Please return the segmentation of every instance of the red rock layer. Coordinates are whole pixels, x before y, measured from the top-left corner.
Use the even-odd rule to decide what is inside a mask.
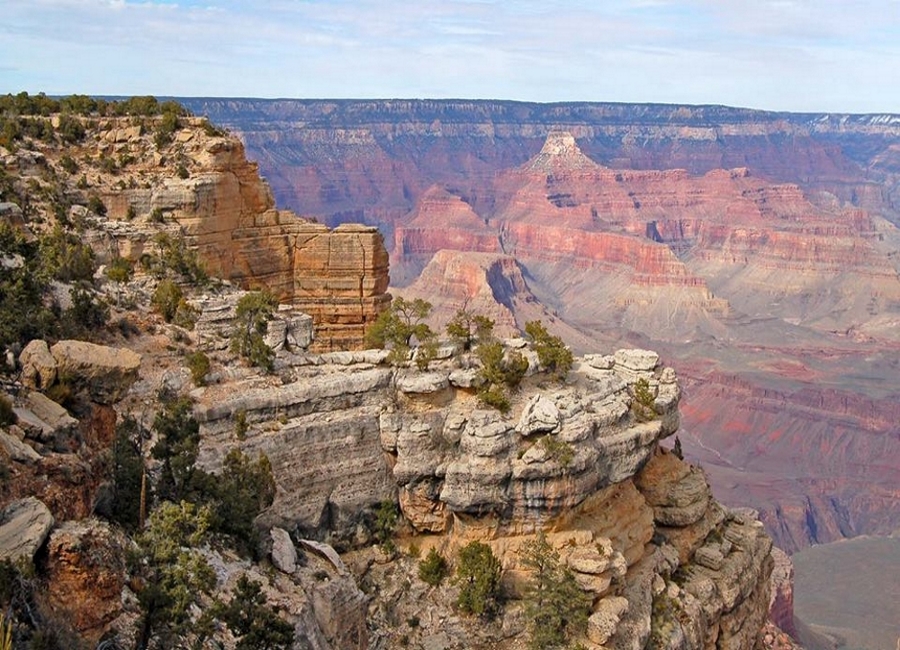
[[[283,302],[289,302],[312,316],[315,324],[314,350],[355,349],[362,347],[365,329],[388,304],[389,261],[382,237],[376,228],[347,224],[330,231],[326,226],[305,220],[290,212],[276,210],[268,187],[258,174],[257,164],[246,161],[242,144],[231,139],[217,138],[194,155],[203,169],[184,181],[174,181],[154,199],[171,211],[198,250],[212,275],[229,279],[249,288],[268,288]]]

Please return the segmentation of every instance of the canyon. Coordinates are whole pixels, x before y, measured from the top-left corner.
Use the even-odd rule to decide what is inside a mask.
[[[273,207],[271,195],[237,140],[217,132],[199,118],[182,117],[170,133],[162,130],[166,117],[141,117],[83,116],[78,144],[27,137],[0,151],[3,168],[3,273],[20,272],[35,254],[27,245],[69,228],[79,236],[65,245],[91,248],[90,282],[58,281],[51,291],[75,305],[81,290],[107,307],[109,326],[97,325],[81,339],[8,341],[2,385],[3,423],[0,427],[0,557],[20,564],[3,564],[4,586],[13,581],[12,631],[17,639],[50,639],[57,647],[140,646],[151,621],[146,597],[156,585],[141,571],[154,563],[153,555],[135,556],[164,516],[202,512],[201,503],[165,501],[165,446],[179,439],[189,474],[204,470],[213,483],[228,483],[234,457],[256,460],[271,478],[272,500],[249,522],[260,535],[255,548],[241,551],[221,535],[208,542],[172,543],[183,531],[168,529],[161,542],[179,565],[187,555],[206,568],[214,594],[189,593],[184,622],[151,639],[154,649],[180,643],[233,648],[241,627],[200,615],[222,616],[212,596],[232,603],[249,579],[293,634],[292,648],[520,648],[531,632],[524,600],[534,575],[523,558],[529,544],[542,538],[587,601],[586,624],[568,638],[590,648],[759,648],[771,596],[772,541],[752,509],[724,507],[714,498],[705,471],[667,447],[681,428],[682,380],[655,352],[635,347],[594,347],[561,373],[550,373],[536,344],[517,336],[497,339],[501,357],[529,362],[506,410],[496,410],[479,395],[488,363],[477,354],[445,343],[430,361],[391,359],[389,350],[361,350],[361,334],[387,301],[387,250],[373,226],[342,224],[332,228]],[[500,328],[514,328],[523,308],[544,314],[517,259],[489,251],[446,260],[446,297],[490,287],[480,303],[495,310]],[[463,549],[477,540],[497,558],[505,604],[493,621],[465,615],[457,604],[461,581],[430,586],[421,577],[419,555],[434,548],[457,567]],[[256,367],[228,342],[241,329],[241,302],[259,288],[271,290],[281,301],[263,330],[274,355],[269,371]],[[137,454],[131,505],[136,507],[136,530],[115,522],[123,446]],[[158,288],[178,277],[188,319],[167,318],[158,302]],[[133,274],[117,276],[107,272],[124,258],[134,263]],[[51,135],[59,116],[37,116]],[[119,439],[131,422],[136,439]],[[160,498],[147,502],[147,482]],[[674,282],[687,276],[672,263]],[[626,258],[644,257],[639,245]],[[197,352],[208,362],[198,373]]]
[[[897,232],[900,117],[893,115],[788,114],[723,107],[572,103],[547,105],[486,101],[375,100],[369,101],[190,99],[185,104],[239,134],[280,204],[334,226],[351,220],[379,226],[390,253],[392,292],[433,301],[438,325],[463,304],[476,304],[510,332],[528,320],[542,318],[579,352],[620,345],[656,348],[684,380],[682,441],[689,457],[704,462],[718,497],[730,504],[757,507],[778,545],[788,551],[859,534],[888,534],[900,525],[897,408],[900,239]]]

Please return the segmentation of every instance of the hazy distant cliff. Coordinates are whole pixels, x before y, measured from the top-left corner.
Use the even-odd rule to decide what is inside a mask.
[[[900,135],[900,115],[841,115],[817,113],[781,113],[717,106],[686,106],[651,104],[593,103],[538,104],[503,101],[423,100],[277,100],[195,98],[183,100],[190,109],[238,132],[246,142],[250,157],[258,161],[280,204],[302,213],[342,220],[341,212],[355,212],[370,221],[407,212],[430,183],[450,184],[478,201],[477,191],[497,170],[522,164],[539,150],[550,130],[564,129],[575,135],[586,155],[612,168],[654,169],[683,168],[696,175],[718,168],[746,167],[758,176],[827,191],[863,207],[896,211],[900,205],[900,150],[894,144]]]

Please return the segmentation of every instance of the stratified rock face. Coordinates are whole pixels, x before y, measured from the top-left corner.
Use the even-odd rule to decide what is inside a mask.
[[[296,307],[312,316],[316,325],[313,349],[322,351],[333,350],[349,350],[361,348],[366,328],[390,305],[390,297],[387,293],[389,261],[381,235],[376,228],[347,224],[329,232],[323,228],[319,233],[308,238],[299,235],[294,246],[292,269],[293,283],[292,302]]]
[[[350,220],[381,224],[393,243],[393,283],[426,299],[436,286],[415,286],[415,276],[428,262],[426,249],[481,246],[491,230],[499,235],[503,254],[515,256],[531,300],[504,304],[520,322],[551,316],[573,327],[565,337],[577,350],[588,351],[645,336],[692,382],[685,403],[685,453],[703,462],[721,497],[730,503],[759,505],[770,530],[786,550],[857,534],[888,534],[900,526],[894,459],[899,458],[896,409],[898,312],[897,255],[900,218],[900,116],[772,113],[739,108],[585,103],[536,104],[496,101],[442,101],[188,100],[190,107],[241,134],[282,204],[334,224]],[[418,216],[426,215],[454,234],[446,237]],[[432,258],[448,269],[451,252]],[[463,239],[462,225],[478,240]],[[444,312],[459,308],[446,300]]]
[[[491,203],[483,194],[496,172],[523,164],[539,150],[550,134],[565,130],[574,136],[592,159],[619,169],[685,169],[692,174],[703,174],[713,169],[745,166],[761,177],[802,184],[806,192],[825,192],[869,210],[890,209],[898,194],[897,139],[900,120],[896,115],[791,114],[715,106],[579,103],[536,104],[504,101],[414,100],[319,101],[315,100],[185,99],[184,104],[241,134],[253,159],[260,160],[264,176],[270,180],[280,203],[304,214],[315,214],[337,220],[392,220],[407,213],[434,183],[454,189],[478,202]],[[556,138],[554,148],[564,148],[566,139]]]
[[[769,613],[769,619],[781,630],[796,638],[797,632],[794,619],[794,600],[793,596],[794,576],[794,568],[790,557],[780,549],[773,547],[772,552],[773,563],[771,598]]]
[[[247,162],[240,142],[216,140],[205,150],[213,170],[209,175],[187,181],[183,199],[172,206],[176,216],[198,248],[211,273],[253,288],[267,287],[280,298],[313,317],[315,325],[313,349],[321,351],[360,348],[366,328],[388,304],[388,257],[380,234],[375,227],[344,225],[332,231],[324,226],[304,220],[291,213],[274,210],[268,186],[259,178],[255,164]]]
[[[473,538],[486,541],[503,564],[506,593],[521,596],[530,574],[521,561],[522,546],[541,531],[594,602],[587,637],[592,647],[644,648],[653,630],[680,625],[685,649],[716,646],[753,649],[768,608],[769,541],[760,524],[738,513],[727,513],[713,500],[704,473],[660,449],[659,441],[677,431],[680,391],[672,369],[661,367],[657,353],[633,348],[579,360],[562,383],[552,383],[541,373],[534,353],[522,339],[507,342],[536,365],[514,396],[507,415],[482,405],[469,381],[459,381],[460,372],[479,368],[475,356],[457,356],[435,361],[428,370],[383,367],[374,352],[307,355],[308,365],[293,367],[294,382],[211,386],[199,392],[196,413],[201,425],[200,465],[214,472],[229,449],[237,447],[252,457],[263,451],[271,461],[277,489],[274,505],[262,516],[279,538],[272,558],[288,572],[284,549],[294,547],[284,529],[330,541],[340,550],[369,539],[374,513],[384,499],[396,498],[409,529],[441,543],[447,556]],[[358,627],[346,625],[360,609],[359,593],[345,584],[322,583],[311,595],[318,627],[340,647],[360,647]],[[654,399],[649,413],[633,406],[635,386],[646,381]],[[397,595],[398,607],[424,615],[414,590]],[[238,439],[232,419],[240,411],[251,425]],[[662,597],[670,598],[672,606],[654,605]],[[398,630],[380,630],[392,639]],[[478,644],[464,635],[462,643]],[[315,550],[315,541],[302,544]]]
[[[375,227],[346,225],[333,230],[292,213],[275,209],[270,187],[260,178],[257,165],[246,160],[243,144],[233,138],[206,135],[197,120],[185,120],[163,153],[168,158],[180,160],[189,173],[188,177],[166,177],[146,188],[122,189],[113,185],[99,192],[107,207],[110,221],[102,225],[121,255],[136,259],[153,245],[152,240],[159,226],[131,221],[135,216],[152,215],[178,225],[166,227],[184,234],[188,242],[196,247],[210,274],[253,289],[267,288],[282,301],[310,314],[315,322],[314,350],[360,349],[366,328],[388,304],[388,257],[380,234]],[[109,129],[122,151],[141,159],[132,165],[146,164],[147,147],[141,135],[121,128],[115,120],[107,120]]]
[[[531,295],[521,271],[514,258],[498,253],[475,253],[452,250],[439,250],[431,258],[417,279],[411,285],[393,292],[409,299],[421,298],[433,304],[432,319],[443,327],[463,306],[472,313],[483,315],[493,320],[495,324],[494,332],[499,336],[516,336],[519,331],[511,308],[515,300],[526,299]]]

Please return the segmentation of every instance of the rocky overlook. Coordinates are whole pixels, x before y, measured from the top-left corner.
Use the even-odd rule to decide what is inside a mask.
[[[256,635],[284,639],[272,647],[321,650],[419,647],[522,649],[533,632],[527,605],[534,576],[526,550],[540,539],[586,605],[585,624],[568,635],[587,648],[758,648],[770,603],[771,540],[753,511],[725,508],[714,500],[704,472],[661,443],[679,432],[679,379],[655,352],[632,348],[584,355],[560,372],[549,372],[536,339],[491,339],[502,359],[528,361],[505,409],[492,409],[479,393],[489,364],[478,353],[444,342],[427,358],[398,358],[389,351],[352,349],[386,297],[387,259],[378,231],[362,225],[329,229],[277,210],[237,142],[194,117],[96,115],[39,115],[23,118],[9,148],[2,149],[3,299],[29,299],[36,321],[32,326],[4,311],[5,368],[0,396],[0,595],[11,618],[0,620],[18,642],[42,641],[54,647],[246,647]],[[460,604],[465,580],[425,581],[419,555],[435,550],[459,572],[464,550],[481,542],[495,559],[504,602],[492,620],[468,614]],[[512,266],[492,262],[463,267],[456,276],[462,285],[473,271],[508,280],[510,295],[525,285]],[[284,303],[281,308],[227,282],[202,279],[203,271],[251,288],[269,287]],[[37,297],[11,291],[34,267]],[[259,336],[249,353],[234,344],[245,330]],[[248,307],[270,309],[261,322],[245,320]],[[139,263],[118,274],[97,268],[122,269],[122,257]],[[162,286],[180,298],[167,305]],[[273,356],[252,357],[262,344]]]
[[[702,460],[720,497],[730,503],[759,507],[770,531],[787,551],[859,534],[888,534],[898,526],[896,466],[884,458],[897,458],[898,246],[898,116],[795,114],[722,107],[583,103],[537,104],[497,101],[192,99],[191,106],[236,130],[282,203],[332,224],[358,220],[380,226],[392,255],[392,293],[433,301],[437,321],[444,322],[467,300],[511,329],[535,318],[545,319],[579,351],[635,346],[661,350],[686,384],[683,437],[688,457]]]

